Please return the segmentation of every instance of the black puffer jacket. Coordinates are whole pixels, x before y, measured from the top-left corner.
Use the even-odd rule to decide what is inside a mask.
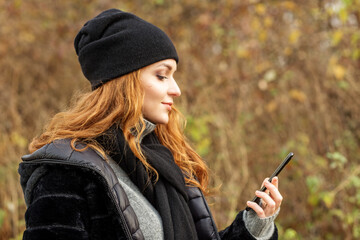
[[[23,156],[23,161],[19,166],[19,173],[21,177],[21,183],[24,193],[25,201],[28,207],[25,215],[26,229],[23,239],[64,239],[69,240],[74,239],[115,239],[119,240],[126,239],[144,239],[136,216],[123,189],[119,183],[112,169],[96,152],[89,148],[81,152],[73,150],[70,146],[70,140],[59,140],[54,143],[46,145],[32,154]],[[200,190],[196,188],[188,188],[189,204],[198,232],[199,239],[254,239],[246,229],[240,212],[232,225],[219,233],[217,231],[204,197]],[[277,239],[277,231],[276,229],[271,239]]]

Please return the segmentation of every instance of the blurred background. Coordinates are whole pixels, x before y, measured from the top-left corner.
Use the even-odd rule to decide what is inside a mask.
[[[188,120],[186,134],[196,149],[208,163],[212,171],[211,186],[218,190],[208,199],[220,230],[230,224],[238,211],[244,208],[247,200],[251,199],[265,177],[269,176],[290,150],[295,153],[295,158],[280,176],[280,188],[284,198],[281,211],[276,221],[281,239],[360,239],[360,80],[360,0],[306,0],[290,1],[268,0],[175,0],[171,1],[161,0],[61,0],[0,0],[0,220],[0,239],[21,239],[25,227],[24,214],[26,209],[17,171],[21,156],[27,153],[27,146],[33,137],[38,135],[51,117],[68,106],[74,93],[91,90],[89,84],[82,74],[73,46],[74,37],[85,22],[107,8],[117,8],[134,13],[160,27],[170,36],[177,48],[180,58],[176,79],[183,93],[176,103]]]

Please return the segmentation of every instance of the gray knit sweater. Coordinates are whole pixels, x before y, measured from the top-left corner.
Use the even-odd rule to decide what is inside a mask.
[[[164,239],[164,235],[162,221],[160,216],[158,212],[144,196],[140,191],[136,185],[132,182],[124,170],[113,160],[109,158],[109,163],[115,173],[129,200],[130,204],[134,211],[138,219],[140,228],[143,234],[145,239],[155,239],[160,240]],[[148,220],[151,219],[151,221]]]

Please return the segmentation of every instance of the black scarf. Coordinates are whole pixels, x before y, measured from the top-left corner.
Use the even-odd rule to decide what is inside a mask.
[[[153,181],[148,182],[149,178],[144,166],[141,162],[132,152],[125,140],[121,128],[111,128],[112,136],[115,136],[116,142],[109,147],[109,141],[99,141],[106,150],[112,149],[109,154],[112,159],[119,164],[122,169],[126,172],[132,181],[155,208],[159,213],[162,219],[165,239],[170,240],[187,240],[198,239],[194,222],[192,215],[187,203],[188,199],[185,183],[184,176],[181,170],[176,164],[172,154],[169,149],[162,145],[153,131],[144,137],[140,144],[143,152],[149,164],[156,169],[159,175],[159,179],[154,185]]]

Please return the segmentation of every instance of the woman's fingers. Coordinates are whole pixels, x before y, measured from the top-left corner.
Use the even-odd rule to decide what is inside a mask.
[[[256,191],[255,195],[262,199],[262,207],[264,211],[266,217],[273,215],[276,211],[276,204],[275,202],[267,193],[259,191]],[[259,217],[261,217],[260,215]]]
[[[266,216],[264,209],[261,207],[256,203],[251,201],[247,201],[247,206],[253,209],[255,212],[259,217],[260,218],[265,218]]]
[[[261,188],[266,184],[264,183],[269,182],[269,178],[265,178],[265,179],[262,184],[261,187]],[[266,188],[265,193],[269,194],[270,193],[268,189],[267,190]]]
[[[274,179],[273,177],[272,183],[268,182],[266,182],[264,183],[266,188],[268,189],[270,194],[269,194],[271,198],[272,198],[275,203],[275,207],[277,210],[280,206],[283,199],[283,198],[277,187],[278,185],[278,179],[276,176]]]
[[[273,215],[276,211],[276,204],[274,200],[265,192],[260,191],[256,191],[255,194],[258,197],[262,199],[262,203],[261,206],[254,202],[249,201],[248,200],[247,205],[254,210],[259,217],[260,218],[264,218]]]
[[[278,177],[275,177],[273,178],[271,183],[278,189]]]
[[[281,194],[278,189],[279,180],[275,176],[270,184],[269,179],[270,178],[266,178],[261,186],[265,186],[267,188],[265,192],[257,191],[256,191],[255,195],[260,198],[262,199],[262,204],[260,207],[257,203],[249,201],[247,203],[248,206],[253,209],[260,218],[264,218],[273,215],[277,211],[280,206],[282,202],[283,198]]]

